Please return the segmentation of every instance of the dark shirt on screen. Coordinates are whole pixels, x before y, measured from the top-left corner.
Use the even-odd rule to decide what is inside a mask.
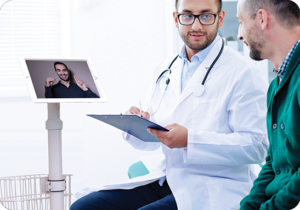
[[[60,80],[59,82],[51,87],[45,87],[45,98],[99,98],[99,96],[98,96],[89,89],[87,91],[83,91],[78,85],[71,81],[69,87],[67,87],[64,85],[60,83]]]

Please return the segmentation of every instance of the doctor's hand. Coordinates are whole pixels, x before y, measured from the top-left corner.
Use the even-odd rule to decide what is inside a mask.
[[[132,106],[129,110],[124,113],[127,114],[134,114],[139,116],[145,119],[149,120],[150,118],[150,114],[147,112],[141,111],[141,112],[140,114],[140,109],[136,107]]]
[[[76,75],[72,76],[74,77],[76,83],[83,91],[87,91],[88,89],[84,82],[80,81]]]
[[[187,141],[188,129],[178,124],[175,123],[164,127],[170,131],[164,131],[153,129],[148,128],[148,132],[155,136],[156,138],[168,147],[171,148],[180,148],[187,147]]]

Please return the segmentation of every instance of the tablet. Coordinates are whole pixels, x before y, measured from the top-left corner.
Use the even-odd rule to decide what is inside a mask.
[[[59,103],[64,102],[107,102],[107,98],[100,82],[100,78],[97,74],[97,72],[93,66],[91,60],[81,58],[77,59],[73,58],[20,58],[20,62],[31,98],[33,102]]]
[[[165,128],[157,124],[143,118],[136,115],[86,115],[92,117],[117,128],[125,132],[130,134],[143,141],[148,142],[160,142],[158,139],[147,131],[147,128],[151,128],[164,131],[170,131]]]

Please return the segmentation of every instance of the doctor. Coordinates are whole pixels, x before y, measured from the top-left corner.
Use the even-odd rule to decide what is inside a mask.
[[[177,59],[174,57],[165,61],[155,69],[153,79],[153,86],[148,97],[148,110],[141,113],[138,107],[131,107],[126,114],[137,114],[166,127],[170,131],[166,132],[150,129],[148,130],[162,142],[156,143],[144,142],[128,134],[124,135],[125,140],[138,150],[155,150],[161,147],[165,156],[164,160],[158,164],[156,170],[145,176],[132,179],[126,183],[104,186],[101,191],[94,192],[78,200],[72,205],[71,210],[116,210],[137,210],[169,209],[190,210],[226,210],[237,209],[242,198],[248,195],[255,177],[251,164],[257,164],[262,162],[266,156],[268,147],[265,124],[267,83],[260,70],[251,65],[242,55],[225,46],[222,53],[222,40],[218,35],[218,29],[223,26],[225,13],[222,9],[222,0],[176,0],[176,11],[173,15],[176,26],[182,39],[185,43]],[[169,66],[171,71],[165,71]],[[220,58],[216,59],[220,53]]]

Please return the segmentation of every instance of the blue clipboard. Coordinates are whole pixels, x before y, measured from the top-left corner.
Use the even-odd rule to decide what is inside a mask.
[[[128,133],[145,142],[159,142],[159,140],[154,136],[147,131],[147,128],[151,128],[164,131],[170,131],[165,128],[157,124],[143,118],[136,115],[86,115],[93,118],[94,118],[110,125],[123,131]]]

